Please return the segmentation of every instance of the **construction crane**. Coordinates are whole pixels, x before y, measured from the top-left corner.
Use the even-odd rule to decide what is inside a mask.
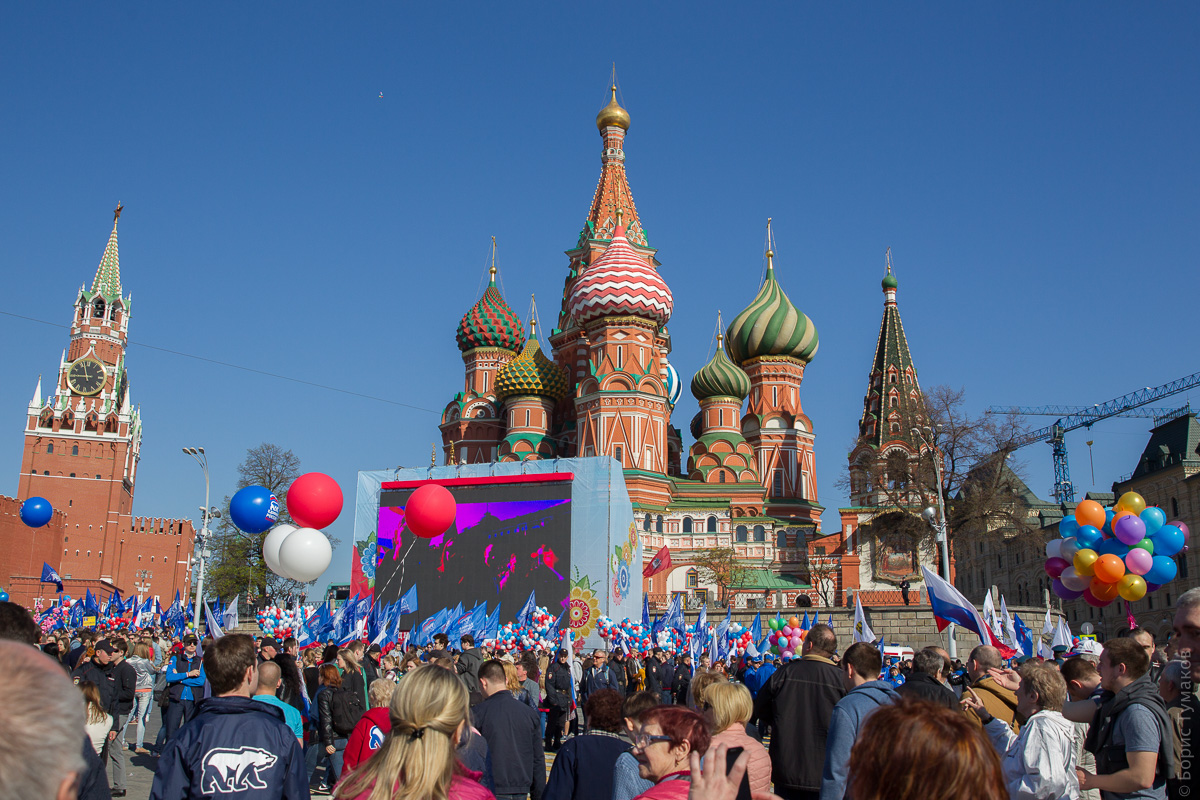
[[[1020,407],[990,406],[984,412],[988,414],[995,414],[1029,416],[1051,416],[1058,417],[1087,414],[1098,406],[1045,405],[1047,406]],[[1190,401],[1183,406],[1176,408],[1154,407],[1144,407],[1128,409],[1112,416],[1128,418],[1142,418],[1153,419],[1156,426],[1172,419],[1191,413]]]
[[[1034,431],[1018,440],[1014,449],[1042,441],[1050,442],[1052,450],[1055,478],[1053,494],[1058,503],[1074,502],[1075,490],[1070,479],[1065,437],[1067,432],[1084,427],[1090,428],[1096,422],[1116,416],[1134,416],[1133,411],[1163,398],[1200,386],[1200,371],[1157,387],[1144,389],[1089,407],[1061,406],[1044,406],[1026,410],[1033,414],[1056,415],[1051,409],[1064,409],[1064,415],[1051,425]],[[984,412],[990,414],[1024,413],[1026,408],[993,406]],[[1190,403],[1177,412],[1190,412]],[[1161,414],[1154,415],[1156,420],[1165,415]]]

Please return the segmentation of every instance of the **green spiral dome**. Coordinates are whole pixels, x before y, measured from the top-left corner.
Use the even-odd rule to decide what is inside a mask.
[[[566,375],[562,368],[544,355],[536,338],[532,338],[526,343],[522,352],[500,370],[495,382],[495,392],[499,399],[520,395],[530,395],[548,397],[559,402],[568,394],[568,384]]]
[[[712,359],[695,374],[691,382],[691,391],[698,401],[719,396],[733,397],[743,401],[751,389],[749,377],[737,366],[729,360],[723,348],[719,345]]]
[[[771,260],[773,254],[768,251],[768,267],[764,283],[754,301],[732,321],[727,331],[725,347],[734,363],[739,364],[760,356],[785,356],[808,363],[818,350],[818,333],[810,318],[794,306],[783,291],[775,277]]]

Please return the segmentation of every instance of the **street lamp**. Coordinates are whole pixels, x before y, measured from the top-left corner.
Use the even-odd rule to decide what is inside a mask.
[[[944,505],[942,470],[939,453],[934,444],[935,433],[930,427],[925,426],[921,428],[913,427],[910,432],[925,444],[931,453],[935,470],[937,507],[928,507],[923,510],[921,515],[934,531],[940,552],[941,571],[947,583],[951,581],[949,561],[948,535]],[[952,659],[956,657],[956,643],[953,623],[949,629],[948,653]]]
[[[206,558],[212,553],[208,550],[209,528],[209,520],[221,518],[221,511],[209,505],[210,495],[210,484],[208,463],[203,447],[184,447],[183,452],[193,458],[200,466],[203,472],[205,481],[205,505],[200,508],[201,514],[202,528],[197,537],[199,552],[195,559],[198,572],[196,595],[196,601],[193,618],[193,627],[195,631],[199,632],[200,617],[203,604],[203,587]]]
[[[152,571],[143,569],[135,572],[135,587],[139,594],[139,600],[145,601],[143,596],[150,588],[150,580],[152,577]]]

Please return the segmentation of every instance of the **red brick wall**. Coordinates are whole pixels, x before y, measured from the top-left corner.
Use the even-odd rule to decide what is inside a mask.
[[[21,501],[10,497],[0,497],[0,587],[8,591],[12,600],[27,605],[32,604],[32,597],[38,593],[36,583],[31,589],[24,581],[19,588],[12,578],[19,576],[40,580],[43,563],[48,563],[58,569],[60,552],[58,545],[64,534],[66,516],[56,509],[50,523],[40,528],[30,528],[23,523],[19,516]],[[54,586],[49,585],[49,589],[53,594]]]

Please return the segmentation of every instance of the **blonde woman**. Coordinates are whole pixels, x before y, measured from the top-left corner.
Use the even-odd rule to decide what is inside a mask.
[[[744,685],[721,680],[708,685],[697,699],[701,700],[712,717],[714,734],[712,738],[712,746],[723,743],[730,747],[741,747],[750,756],[746,772],[752,792],[768,792],[770,787],[772,767],[770,756],[762,744],[747,734],[746,726],[753,715],[753,701],[749,691]]]
[[[338,784],[335,798],[359,800],[489,800],[494,796],[477,781],[481,774],[467,771],[456,759],[455,748],[468,726],[469,704],[467,689],[454,673],[433,665],[425,665],[410,672],[394,691],[389,706],[390,731],[377,752]]]
[[[512,693],[514,697],[517,697],[523,687],[522,683],[517,674],[515,664],[507,661],[502,661],[505,674],[506,688]]]
[[[86,705],[85,726],[85,731],[97,755],[101,753],[106,743],[107,737],[112,728],[114,718],[103,708],[99,689],[93,681],[83,680],[77,684]]]

